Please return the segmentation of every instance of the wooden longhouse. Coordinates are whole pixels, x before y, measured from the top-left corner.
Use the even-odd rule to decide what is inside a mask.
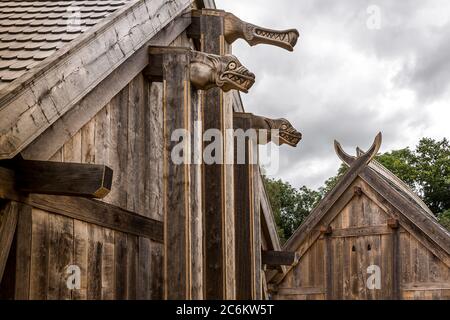
[[[257,165],[175,163],[169,158],[174,145],[170,134],[181,127],[191,133],[197,122],[202,121],[201,131],[216,127],[222,134],[228,129],[284,129],[280,136],[283,143],[295,146],[302,137],[284,120],[273,120],[244,113],[239,93],[250,88],[256,78],[230,53],[232,42],[244,38],[250,45],[267,44],[293,51],[298,35],[297,30],[275,31],[246,23],[229,13],[215,9],[214,1],[164,0],[107,0],[103,1],[0,1],[0,299],[264,299],[268,297],[265,266],[282,270],[294,261],[295,255],[281,251],[270,207]],[[222,157],[234,158],[233,141],[226,141],[220,145]],[[194,150],[201,153],[206,146],[193,134]],[[251,158],[252,142],[247,140],[246,158]]]
[[[349,167],[348,171],[339,181],[336,186],[320,203],[284,246],[284,250],[295,251],[299,254],[299,263],[283,273],[272,274],[269,285],[274,299],[305,300],[342,299],[349,300],[382,299],[434,299],[450,299],[450,233],[438,223],[435,217],[419,197],[412,192],[409,187],[379,163],[372,159],[378,150],[381,139],[380,135],[373,148],[366,154],[358,150],[359,157],[351,157],[344,152],[337,142],[336,149],[339,156]],[[378,285],[372,276],[379,276]]]

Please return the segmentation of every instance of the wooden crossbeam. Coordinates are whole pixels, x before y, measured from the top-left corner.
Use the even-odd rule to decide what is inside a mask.
[[[274,251],[262,251],[262,263],[268,266],[276,267],[283,266],[293,266],[297,264],[298,264],[300,256],[297,252]]]
[[[147,218],[120,208],[100,201],[89,199],[61,196],[42,195],[33,194],[28,197],[27,202],[30,206],[44,210],[53,213],[93,224],[114,230],[147,238],[160,243],[164,242],[163,226],[162,222]]]
[[[6,183],[1,189],[5,189],[4,193],[11,193],[11,181],[14,181],[13,186],[16,192],[42,194],[46,194],[72,196],[92,198],[103,198],[107,196],[111,190],[113,173],[112,169],[104,165],[100,165],[69,163],[64,163],[44,161],[33,161],[20,160],[0,163],[2,165],[8,168],[2,168],[2,175],[8,178],[9,186],[7,191]]]

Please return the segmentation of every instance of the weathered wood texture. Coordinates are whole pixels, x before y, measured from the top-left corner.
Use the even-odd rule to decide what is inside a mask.
[[[14,202],[6,202],[4,203],[0,203],[0,282],[2,282],[4,272],[10,252],[11,247],[15,233],[18,219],[19,204]]]
[[[93,198],[103,198],[110,192],[111,188],[113,173],[111,169],[103,165],[95,165],[68,163],[57,163],[49,161],[25,161],[27,160],[14,163],[16,182],[15,186],[19,191],[27,193],[62,195],[75,196]]]
[[[165,26],[190,5],[190,0],[177,0],[173,1],[157,0],[142,0],[144,1],[131,2],[122,9],[108,17],[105,22],[94,27],[70,45],[60,50],[50,59],[34,71],[27,73],[23,82],[12,82],[11,87],[5,88],[6,92],[0,92],[0,127],[2,131],[0,137],[0,158],[10,158],[19,152],[64,114],[70,110],[88,93],[109,75],[113,71],[142,47]]]
[[[254,161],[257,156],[257,149],[251,139],[246,138],[236,138],[234,142],[234,156],[235,160],[234,170],[235,226],[236,292],[236,298],[240,300],[262,300],[262,294],[261,271],[262,266],[261,255],[261,220],[259,192],[260,192],[259,181],[259,171],[257,166]],[[234,120],[234,127],[243,129],[245,133],[252,126],[249,118],[242,117]],[[239,159],[244,152],[244,159]]]
[[[198,231],[202,220],[200,166],[195,164],[193,154],[201,153],[201,144],[197,141],[194,146],[200,147],[200,151],[191,149],[191,138],[198,139],[193,135],[195,123],[201,118],[199,106],[191,97],[197,93],[190,87],[190,55],[188,50],[167,51],[162,53],[154,48],[151,55],[151,59],[161,61],[162,65],[164,88],[163,92],[164,132],[163,142],[164,148],[164,229],[165,233],[164,252],[164,288],[166,298],[172,300],[202,298],[202,233]],[[200,273],[193,277],[193,269]],[[162,59],[157,59],[157,55]]]
[[[34,208],[27,213],[22,213],[19,220],[17,256],[16,285],[16,299],[75,300],[98,299],[106,300],[119,299],[162,299],[162,292],[160,284],[155,278],[162,273],[160,253],[160,244],[147,239],[113,230]],[[81,273],[81,289],[74,289],[68,287],[67,283],[70,275],[68,271],[68,266],[79,266]]]
[[[323,299],[327,298],[340,300],[411,299],[449,299],[450,281],[450,268],[433,253],[433,249],[424,245],[401,225],[397,229],[391,219],[399,217],[395,208],[381,203],[376,199],[379,195],[362,180],[358,178],[354,184],[361,192],[354,192],[354,188],[349,188],[350,199],[339,211],[332,208],[326,217],[332,221],[324,221],[324,225],[331,227],[330,234],[323,234],[314,239],[305,247],[298,248],[301,257],[298,265],[290,271],[276,289],[275,299]],[[368,268],[375,265],[380,267],[381,275],[381,289],[369,289],[366,283],[372,273],[368,273]]]
[[[163,84],[148,82],[142,74],[138,73],[133,79],[95,114],[88,118],[80,110],[73,123],[66,123],[60,128],[56,125],[55,130],[64,130],[64,140],[60,140],[57,134],[45,134],[39,143],[41,147],[50,144],[42,153],[32,151],[27,155],[33,155],[42,160],[108,165],[114,172],[111,193],[101,201],[113,206],[106,206],[102,209],[88,200],[32,195],[27,203],[34,206],[33,229],[28,232],[33,235],[33,246],[51,247],[48,216],[57,216],[60,222],[73,224],[73,234],[63,236],[70,239],[60,248],[70,246],[73,250],[66,248],[70,255],[64,258],[80,266],[82,273],[82,288],[68,293],[60,286],[63,280],[59,279],[60,293],[48,293],[49,288],[45,288],[46,277],[54,277],[53,272],[58,272],[61,277],[61,270],[48,271],[48,264],[37,262],[48,258],[44,250],[31,266],[38,277],[22,284],[23,289],[16,296],[23,299],[32,298],[111,299],[164,299],[163,276],[163,236],[157,228],[119,209],[162,222],[164,214],[163,189],[163,144],[164,128],[163,105]],[[197,256],[192,261],[193,279],[192,296],[200,298],[202,293],[202,269],[201,247],[193,244],[192,252]],[[193,237],[201,243],[201,219],[192,219]],[[170,45],[177,46],[192,46],[184,32]],[[0,195],[15,197],[13,190],[0,188]],[[115,82],[128,81],[120,71],[115,77]],[[199,179],[198,171],[191,170],[192,179]],[[5,171],[0,171],[8,181],[14,179]],[[191,119],[198,120],[200,115],[192,114]],[[192,103],[196,105],[195,94],[192,94]],[[192,195],[199,196],[200,192],[193,191]],[[61,146],[53,153],[54,145]],[[132,74],[135,69],[128,69]],[[145,53],[148,61],[147,47]]]
[[[234,299],[236,295],[235,262],[235,252],[234,235],[235,231],[234,212],[234,175],[233,166],[228,164],[205,164],[203,168],[204,180],[204,212],[205,258],[205,294],[207,299]],[[220,156],[223,160],[232,159],[234,154],[233,141],[225,134],[226,130],[233,128],[233,108],[232,93],[225,93],[218,88],[214,88],[203,93],[201,98],[203,109],[208,111],[204,113],[203,122],[205,131],[210,129],[219,130],[225,138],[223,142],[219,147]],[[201,51],[221,55],[231,52],[223,37],[224,29],[222,18],[214,15],[208,16],[201,16]]]

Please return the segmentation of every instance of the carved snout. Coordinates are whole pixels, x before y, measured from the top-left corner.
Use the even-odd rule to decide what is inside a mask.
[[[254,85],[255,81],[255,75],[243,66],[242,66],[235,70],[230,70],[226,71],[219,76],[219,82],[223,91],[227,92],[234,89],[248,94],[249,89]]]
[[[282,30],[274,30],[257,26],[243,21],[238,18],[234,15],[227,12],[224,18],[225,30],[225,38],[230,44],[240,38],[245,40],[252,46],[260,44],[265,44],[277,46],[285,49],[292,52],[299,38],[299,33],[296,29]]]
[[[216,87],[220,88],[224,91],[237,90],[246,93],[255,84],[255,75],[245,68],[235,56],[231,55],[224,55],[222,56],[197,52],[192,52],[190,71],[190,79],[192,84],[199,90],[207,90]]]
[[[251,45],[263,44],[267,44],[277,46],[285,49],[292,52],[299,38],[299,33],[297,30],[293,29],[281,31],[278,31],[267,29],[252,25],[248,25],[248,35],[247,42]]]

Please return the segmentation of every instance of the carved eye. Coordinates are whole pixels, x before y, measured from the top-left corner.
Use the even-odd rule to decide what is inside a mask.
[[[232,70],[236,69],[237,66],[235,62],[231,62],[228,66],[229,69]]]
[[[289,127],[285,124],[284,123],[281,127],[282,130],[287,130],[288,128]]]

